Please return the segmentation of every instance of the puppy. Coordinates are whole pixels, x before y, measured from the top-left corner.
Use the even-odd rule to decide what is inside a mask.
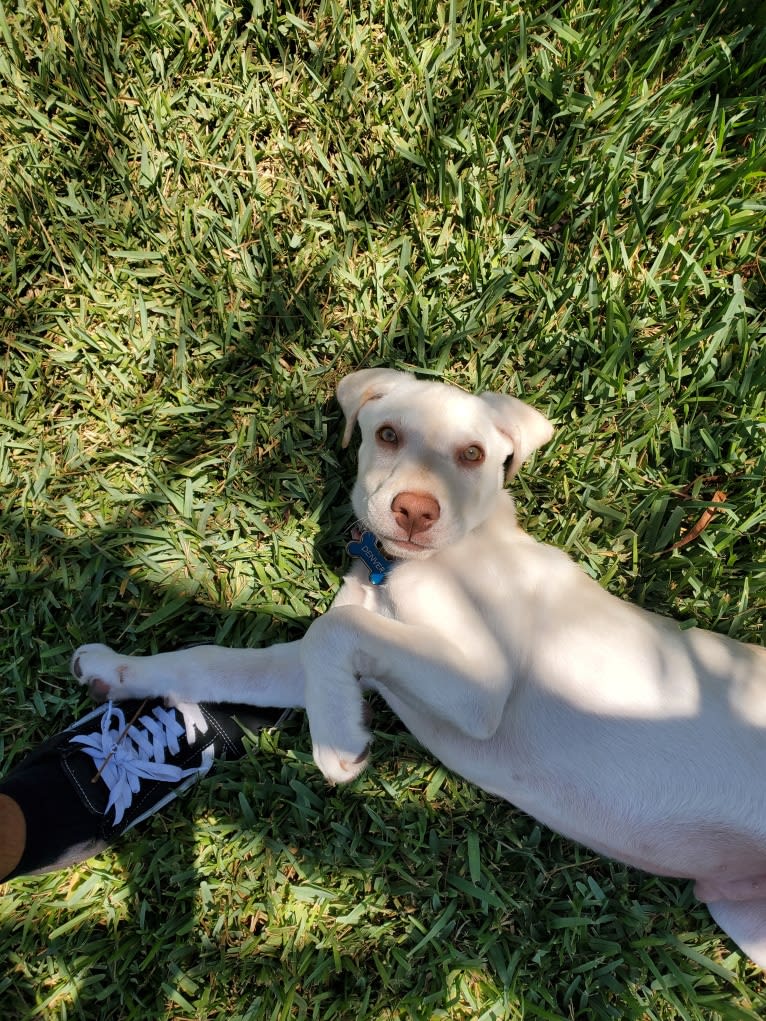
[[[364,720],[363,691],[376,690],[423,745],[455,772],[526,811],[555,830],[608,856],[658,874],[690,878],[716,920],[759,965],[766,966],[766,660],[763,649],[676,623],[611,596],[560,551],[535,541],[517,525],[512,498],[503,486],[532,452],[552,437],[552,426],[542,414],[512,397],[488,393],[477,395],[392,370],[362,370],[343,379],[337,393],[346,418],[345,446],[357,421],[363,434],[352,504],[366,534],[355,545],[368,562],[356,562],[329,611],[312,623],[302,640],[252,651],[209,646],[147,657],[124,656],[101,645],[83,645],[73,656],[73,671],[78,681],[113,699],[163,695],[173,701],[231,701],[307,708],[316,763],[331,782],[350,781],[366,766],[370,739]]]

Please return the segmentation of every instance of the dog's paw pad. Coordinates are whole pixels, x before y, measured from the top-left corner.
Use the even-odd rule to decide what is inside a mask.
[[[120,656],[104,644],[87,644],[80,647],[74,652],[71,663],[71,672],[78,682],[89,689],[91,696],[98,701],[105,701],[112,697],[127,697],[129,693],[125,685],[128,666],[125,657]]]
[[[334,748],[319,744],[313,744],[313,757],[318,767],[325,777],[333,784],[341,784],[350,782],[358,776],[367,766],[369,759],[370,744],[368,743],[361,753],[355,755],[350,753],[340,752]]]

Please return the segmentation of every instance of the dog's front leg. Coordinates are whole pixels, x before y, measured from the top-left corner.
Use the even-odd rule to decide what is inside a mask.
[[[486,642],[481,649],[464,649],[429,627],[402,623],[354,605],[335,606],[312,624],[302,642],[300,651],[306,679],[306,701],[315,761],[325,776],[333,782],[349,782],[365,768],[371,738],[365,722],[364,687],[394,695],[415,721],[419,716],[439,717],[461,733],[473,738],[487,739],[497,730],[511,687],[508,666],[500,651],[488,648]]]
[[[304,679],[299,652],[299,640],[259,649],[232,649],[211,645],[148,656],[133,656],[120,654],[101,644],[83,645],[76,650],[72,659],[72,671],[77,680],[99,698],[120,700],[129,698],[164,697],[171,703],[188,702],[235,702],[261,706],[300,707],[304,705]]]

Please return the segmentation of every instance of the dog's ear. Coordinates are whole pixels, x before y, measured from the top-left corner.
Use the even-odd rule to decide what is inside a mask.
[[[405,381],[412,378],[409,374],[394,369],[364,369],[351,373],[343,378],[337,387],[337,398],[345,415],[346,423],[342,444],[344,448],[348,446],[360,410],[368,401],[380,398]]]
[[[515,397],[508,395],[488,392],[478,395],[490,407],[497,428],[511,440],[512,452],[506,471],[506,478],[510,479],[517,473],[521,465],[534,451],[552,438],[554,430],[549,420],[539,411]]]

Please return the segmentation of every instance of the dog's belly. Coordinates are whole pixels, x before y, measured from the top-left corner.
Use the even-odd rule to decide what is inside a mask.
[[[557,831],[608,856],[651,872],[735,885],[766,872],[766,657],[761,651],[709,632],[679,629],[678,624],[610,596],[596,585],[575,583],[570,593],[563,584],[546,612],[524,617],[516,604],[503,637],[513,684],[495,735],[485,741],[467,737],[458,726],[406,704],[386,691],[383,683],[377,688],[412,733],[448,767],[482,788],[505,799]],[[444,633],[445,642],[455,640],[456,629]]]
[[[752,782],[754,775],[737,760],[750,751],[718,744],[713,740],[690,742],[688,731],[694,720],[649,721],[614,721],[572,712],[571,705],[559,713],[555,702],[528,715],[517,703],[518,717],[508,712],[496,734],[486,742],[468,738],[435,717],[425,719],[385,692],[381,692],[415,737],[449,768],[490,793],[499,796],[561,834],[605,856],[655,874],[697,879],[701,891],[749,889],[754,896],[766,880],[766,785]],[[519,722],[545,720],[545,735]],[[766,776],[766,739],[760,752]]]

